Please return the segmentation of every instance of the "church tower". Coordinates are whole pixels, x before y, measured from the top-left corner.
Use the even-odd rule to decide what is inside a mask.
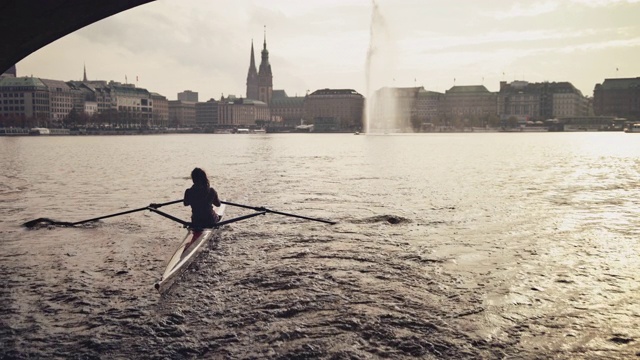
[[[261,53],[261,62],[259,67],[258,76],[258,100],[266,103],[270,105],[272,97],[273,87],[273,78],[271,69],[271,65],[269,63],[269,53],[267,49],[266,40],[266,25],[265,30],[264,38],[263,49]]]
[[[246,86],[247,86],[246,91],[246,98],[248,99],[259,100],[259,91],[258,74],[255,63],[254,49],[252,40],[251,47],[250,64],[248,72]]]

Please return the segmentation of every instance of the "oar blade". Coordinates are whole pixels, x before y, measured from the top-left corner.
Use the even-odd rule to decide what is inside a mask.
[[[152,210],[164,206],[178,203],[184,201],[182,199],[172,201],[163,203],[153,203],[148,206],[136,209],[128,210],[116,213],[84,220],[75,222],[65,222],[57,221],[47,218],[40,218],[28,221],[22,224],[25,228],[38,228],[50,226],[74,226],[92,222],[99,220],[132,213],[147,210]]]
[[[73,226],[73,224],[69,222],[64,222],[58,221],[48,218],[36,218],[38,219],[31,220],[26,222],[21,225],[24,227],[30,229],[46,227],[51,226]]]

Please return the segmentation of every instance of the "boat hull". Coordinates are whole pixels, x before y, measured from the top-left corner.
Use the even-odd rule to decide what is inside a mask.
[[[208,242],[215,236],[219,229],[213,228],[198,230],[189,228],[186,235],[167,264],[164,273],[158,282],[156,282],[155,287],[158,291],[163,292],[167,290],[172,285],[173,281],[179,277],[195,259]],[[221,220],[224,214],[225,204],[215,209]]]

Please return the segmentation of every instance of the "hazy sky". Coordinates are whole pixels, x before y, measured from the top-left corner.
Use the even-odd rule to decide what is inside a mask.
[[[274,78],[274,89],[284,89],[291,96],[323,88],[352,88],[366,96],[370,90],[382,86],[423,86],[427,89],[443,92],[454,85],[485,85],[490,91],[498,91],[500,80],[569,81],[586,95],[592,96],[594,85],[612,77],[639,77],[640,71],[640,0],[546,0],[542,1],[474,0],[377,0],[377,16],[373,16],[374,2],[365,0],[273,0],[269,1],[233,0],[161,0],[137,7],[88,26],[39,50],[17,64],[18,74],[58,80],[81,80],[85,63],[89,80],[111,80],[134,83],[138,77],[137,85],[176,100],[178,91],[189,90],[199,92],[201,102],[225,94],[244,95],[252,38],[256,49],[256,61],[259,65],[263,38],[263,26],[267,26],[267,42]]]

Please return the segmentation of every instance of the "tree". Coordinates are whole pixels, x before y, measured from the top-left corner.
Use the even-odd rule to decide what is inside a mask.
[[[77,128],[80,118],[80,116],[74,106],[71,110],[63,120],[63,126],[66,128]]]

